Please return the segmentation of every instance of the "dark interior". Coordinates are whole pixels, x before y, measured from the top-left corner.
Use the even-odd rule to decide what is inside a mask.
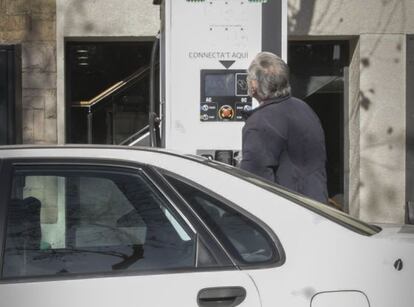
[[[67,143],[88,143],[87,132],[87,117],[90,110],[86,107],[79,107],[79,103],[89,101],[119,82],[124,80],[136,72],[146,67],[150,64],[152,41],[144,42],[66,42],[66,88],[67,118]],[[146,125],[148,121],[149,85],[149,75],[145,78],[131,86],[127,85],[117,92],[101,101],[92,109],[93,115],[93,144],[117,144]]]
[[[330,199],[330,203],[341,209],[345,209],[344,196],[344,111],[345,108],[344,93],[348,90],[345,86],[344,68],[349,65],[349,41],[291,41],[289,44],[289,64],[291,75],[292,94],[308,103],[319,117],[325,133],[327,160],[328,193]]]
[[[21,103],[21,63],[20,47],[16,45],[1,46],[0,44],[0,145],[4,145],[21,143]]]

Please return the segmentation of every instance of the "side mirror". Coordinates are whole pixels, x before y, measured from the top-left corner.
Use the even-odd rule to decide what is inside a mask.
[[[406,224],[409,224],[414,225],[414,201],[407,201],[406,208]]]
[[[229,150],[217,150],[215,153],[215,160],[226,164],[233,165],[234,161],[233,155],[233,151]]]

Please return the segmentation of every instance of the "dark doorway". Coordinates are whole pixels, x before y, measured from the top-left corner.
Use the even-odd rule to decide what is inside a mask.
[[[406,219],[406,223],[410,224],[414,224],[414,188],[413,190],[414,182],[414,89],[413,85],[414,81],[414,35],[408,35],[406,41]]]
[[[148,121],[149,87],[149,73],[147,72],[150,61],[152,41],[144,42],[67,42],[65,51],[66,57],[66,102],[67,106],[66,131],[67,143],[118,144],[131,135],[147,125]],[[87,137],[90,132],[90,139]]]
[[[346,210],[348,204],[345,204],[345,185],[344,156],[345,152],[344,117],[346,91],[345,84],[347,84],[345,71],[349,64],[349,41],[291,41],[289,44],[289,64],[291,71],[291,82],[293,95],[307,102],[319,117],[325,133],[327,156],[327,163],[328,191],[330,200],[330,204],[342,210]]]
[[[21,110],[20,106],[21,102],[21,87],[20,78],[21,74],[20,55],[20,50],[19,46],[0,46],[0,145],[21,143],[21,123],[20,119],[21,115]]]

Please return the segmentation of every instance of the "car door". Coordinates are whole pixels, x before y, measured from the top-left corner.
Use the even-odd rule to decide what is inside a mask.
[[[233,262],[206,228],[194,218],[190,210],[175,200],[173,195],[161,189],[157,182],[144,167],[137,165],[128,165],[113,161],[59,160],[25,160],[6,160],[1,170],[0,203],[0,246],[4,246],[0,260],[1,275],[0,290],[0,305],[9,307],[26,306],[59,307],[80,306],[222,306],[261,306],[257,288],[247,274],[237,269]]]

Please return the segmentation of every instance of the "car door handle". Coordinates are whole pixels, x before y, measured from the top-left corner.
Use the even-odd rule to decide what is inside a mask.
[[[198,306],[203,307],[234,307],[239,305],[245,300],[246,296],[246,290],[242,287],[219,287],[215,288],[206,288],[199,291],[197,299]]]

